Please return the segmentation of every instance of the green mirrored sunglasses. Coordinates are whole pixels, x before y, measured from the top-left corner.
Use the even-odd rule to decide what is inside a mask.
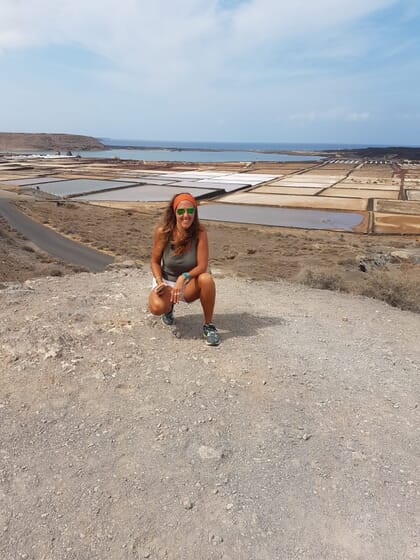
[[[194,214],[195,210],[195,208],[193,207],[189,207],[186,209],[182,208],[178,208],[176,211],[177,215],[182,215],[186,212],[191,215]]]

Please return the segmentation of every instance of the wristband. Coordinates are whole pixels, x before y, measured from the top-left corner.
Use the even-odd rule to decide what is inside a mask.
[[[185,278],[188,284],[188,282],[189,282],[191,278],[189,273],[187,272],[183,272],[182,274]]]

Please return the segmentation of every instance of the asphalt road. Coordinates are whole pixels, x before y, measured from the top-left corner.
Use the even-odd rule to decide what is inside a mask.
[[[8,200],[0,198],[0,213],[14,229],[18,231],[27,239],[32,242],[40,248],[55,257],[67,262],[81,266],[92,272],[99,272],[104,270],[114,259],[110,256],[106,254],[95,250],[73,241],[34,221],[18,210],[14,205],[9,203]]]

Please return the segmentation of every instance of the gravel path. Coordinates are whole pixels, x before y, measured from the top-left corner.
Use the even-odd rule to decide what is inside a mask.
[[[207,348],[200,338],[201,316],[199,304],[176,308],[176,328],[166,328],[146,311],[149,273],[134,269],[112,270],[104,273],[40,279],[12,285],[0,291],[0,349],[2,365],[0,389],[0,557],[6,559],[102,560],[141,559],[205,560],[348,559],[414,560],[420,558],[419,419],[420,316],[374,301],[295,285],[219,278],[216,320],[224,341],[219,348]]]

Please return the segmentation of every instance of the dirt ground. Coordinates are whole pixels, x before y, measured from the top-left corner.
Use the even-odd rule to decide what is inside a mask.
[[[6,286],[0,293],[0,345],[2,366],[0,381],[0,558],[7,560],[287,560],[416,560],[420,559],[419,522],[419,344],[420,316],[373,300],[285,283],[218,277],[215,321],[223,338],[221,346],[210,349],[200,338],[202,316],[199,303],[176,306],[176,327],[168,328],[147,312],[150,271],[134,268],[37,279]]]
[[[316,287],[375,297],[403,309],[420,312],[420,269],[419,238],[415,236],[381,236],[334,232],[206,222],[210,244],[210,264],[215,275],[236,276],[258,280],[274,280],[283,279]],[[113,209],[81,203],[68,202],[58,206],[54,201],[28,201],[16,203],[26,214],[68,236],[113,255],[119,260],[132,260],[141,265],[149,262],[153,232],[164,205],[156,203],[141,204],[131,210]],[[38,254],[28,243],[12,234],[9,228],[0,221],[0,233],[5,241],[0,249],[1,260],[0,281],[23,280],[38,276],[67,274],[76,268],[60,263],[43,254]]]

